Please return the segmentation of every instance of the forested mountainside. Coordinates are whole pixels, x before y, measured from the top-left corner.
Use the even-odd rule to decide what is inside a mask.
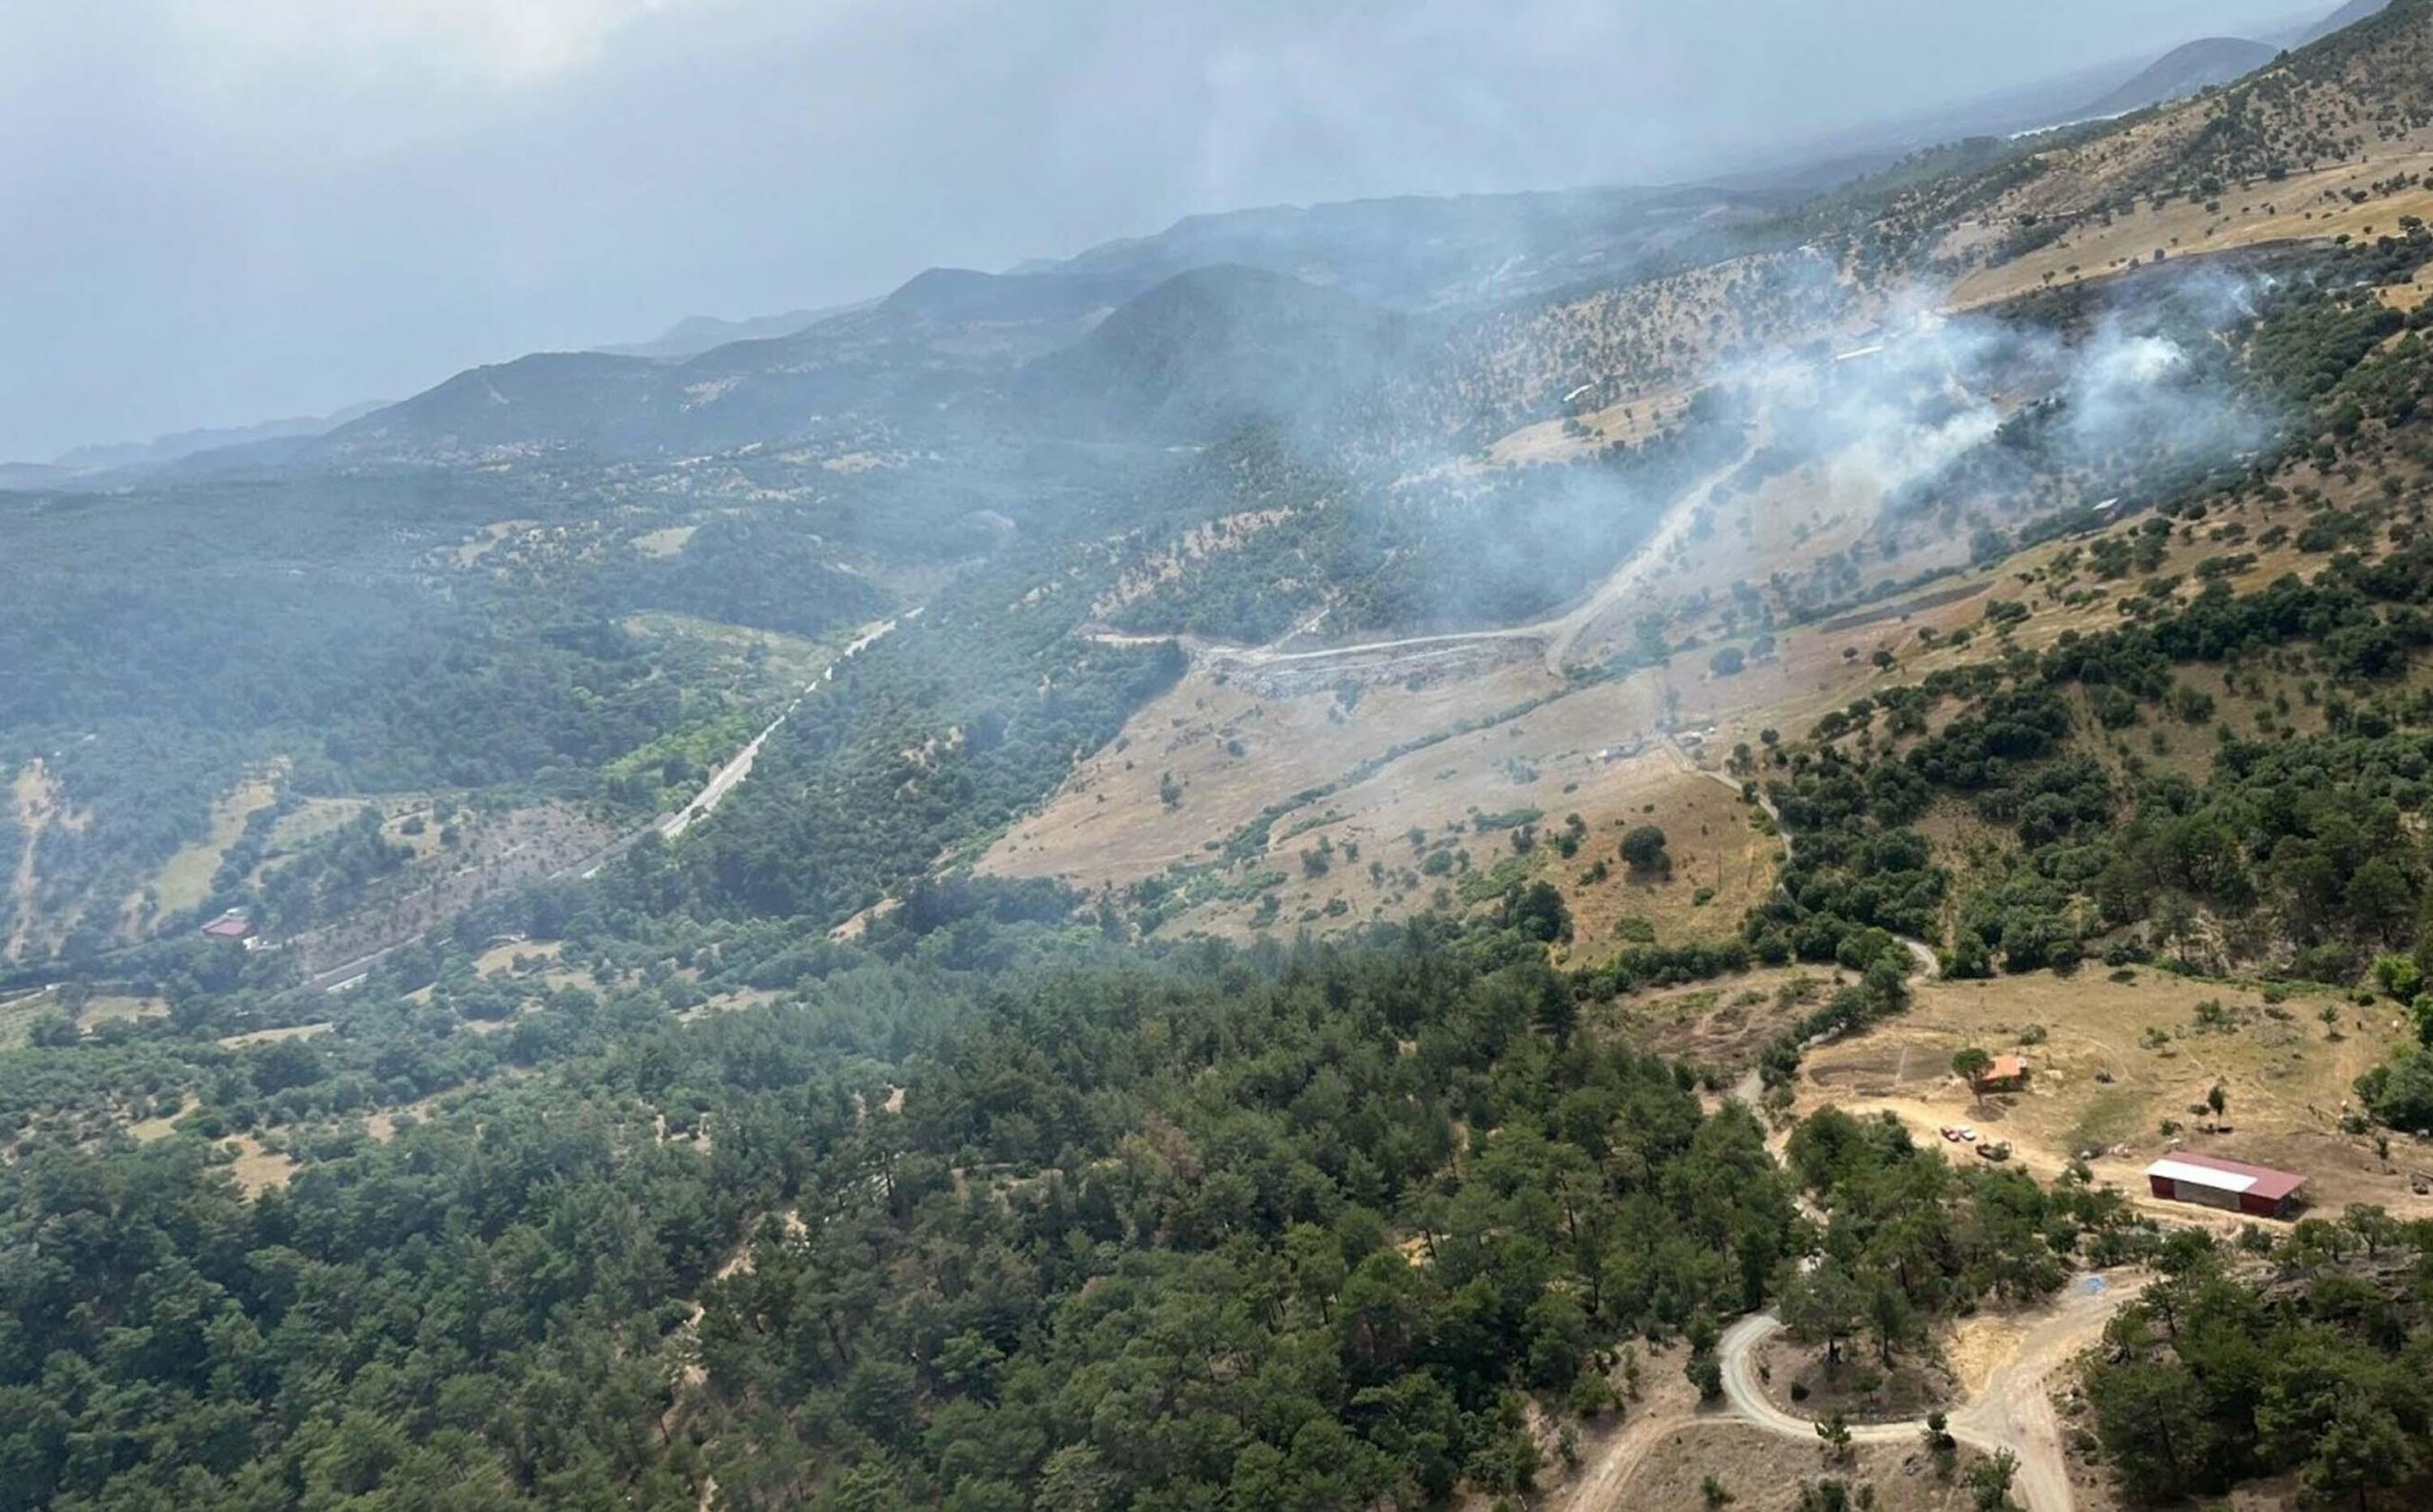
[[[302,445],[193,460],[109,489],[0,494],[0,1507],[1189,1508],[1486,1506],[2122,1507],[2200,1497],[2396,1510],[2433,1496],[2433,1171],[2432,679],[2433,371],[2415,97],[2428,0],[2399,5],[2197,100],[2022,143],[1954,144],[1811,204],[1672,192],[1376,204],[1218,218],[1003,277],[941,270],[792,334],[677,358],[561,354],[478,370]],[[2141,1172],[2173,1154],[2294,1167],[2310,1204],[2295,1220],[2165,1201]],[[2159,260],[2132,247],[2194,192],[2210,226]]]
[[[1156,236],[1117,241],[1031,271],[1131,278],[1143,288],[1176,274],[1214,265],[1238,265],[1298,278],[1390,309],[1412,312],[1541,296],[1595,280],[1620,281],[1653,267],[1696,263],[1736,245],[1739,231],[1771,220],[1797,201],[1791,191],[1701,185],[1375,200],[1301,207],[1285,206],[1188,217]]]
[[[2104,119],[2173,101],[2231,82],[2273,61],[2280,50],[2266,43],[2236,37],[2203,38],[2174,49],[2116,89],[2095,101],[2084,112],[2087,117]]]
[[[2117,1198],[2042,1191],[2016,1173],[1965,1173],[1857,1127],[1809,1132],[1793,1176],[1778,1173],[1745,1108],[1708,1116],[1675,1067],[1602,1044],[1580,1024],[1572,990],[1519,940],[1411,938],[1251,958],[1214,947],[1156,964],[1103,960],[1104,947],[994,926],[964,906],[932,910],[908,954],[793,959],[777,940],[703,939],[713,978],[795,983],[796,1006],[679,1022],[663,990],[564,990],[509,1034],[505,1058],[541,1072],[388,1139],[339,1138],[285,1189],[249,1200],[197,1164],[205,1146],[183,1139],[114,1155],[46,1148],[9,1170],[10,1307],[10,1504],[244,1503],[369,1495],[404,1505],[692,1503],[710,1485],[731,1505],[1361,1504],[1528,1487],[1541,1465],[1522,1404],[1535,1392],[1593,1423],[1649,1388],[1633,1353],[1688,1338],[1699,1374],[1720,1317],[1762,1304],[1810,1236],[1794,1196],[1833,1204],[1853,1269],[1896,1202],[1924,1254],[1873,1312],[1892,1352],[1935,1316],[1982,1296],[2035,1297],[2063,1278],[2048,1234],[2135,1254]],[[241,1058],[286,1066],[291,1107],[362,1078],[308,1039]]]

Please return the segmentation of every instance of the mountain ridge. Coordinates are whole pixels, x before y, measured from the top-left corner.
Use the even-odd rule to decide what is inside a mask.
[[[1657,267],[1713,262],[1786,214],[1820,185],[1878,163],[1863,154],[1806,176],[1792,170],[1685,186],[1592,188],[1446,197],[1384,197],[1300,206],[1274,205],[1183,216],[1153,235],[1106,240],[1062,259],[1034,259],[999,274],[940,267],[923,271],[879,299],[732,321],[692,316],[650,342],[589,349],[588,355],[662,368],[664,380],[542,354],[466,370],[404,401],[393,414],[342,412],[332,424],[276,422],[236,432],[198,432],[169,461],[220,450],[224,464],[320,452],[324,436],[343,454],[405,444],[444,415],[443,434],[487,449],[610,442],[623,423],[654,431],[649,450],[725,446],[790,431],[870,384],[936,396],[960,373],[1016,366],[1079,340],[1096,321],[1171,277],[1212,265],[1257,268],[1388,309],[1440,312],[1615,284]],[[2099,100],[2091,114],[2113,115],[2218,82],[2266,55],[2266,43],[2210,37],[2182,45]],[[2355,0],[2307,29],[2323,36],[2375,16],[2377,0]],[[782,374],[789,392],[757,409],[738,395]],[[523,416],[556,412],[538,433],[518,433]],[[589,395],[606,408],[588,419],[572,413]],[[479,389],[504,381],[515,393],[495,402]],[[53,475],[18,470],[16,486]],[[699,422],[689,437],[677,416]]]
[[[2272,62],[2282,50],[2269,44],[2244,38],[2224,36],[2197,39],[2176,48],[2108,94],[2092,103],[2083,113],[2092,119],[2114,116],[2181,99],[2209,87],[2231,82]]]
[[[818,307],[799,308],[772,315],[732,318],[705,316],[684,316],[649,340],[603,344],[587,350],[613,355],[646,357],[666,360],[682,360],[733,342],[788,335],[831,317],[861,309],[873,302],[868,299]]]
[[[2293,49],[2304,47],[2378,14],[2388,7],[2392,0],[2347,0],[2341,7],[2320,20],[2270,39],[2282,48]]]
[[[1354,396],[1374,389],[1408,353],[1412,318],[1334,289],[1240,264],[1219,264],[1177,274],[1118,308],[1075,344],[1025,367],[1019,391],[1082,426],[1113,422],[1161,436],[1203,437],[1246,419],[1262,418],[1325,423]]]

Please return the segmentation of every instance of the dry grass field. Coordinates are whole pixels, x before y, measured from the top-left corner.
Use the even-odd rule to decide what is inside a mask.
[[[0,1049],[26,1044],[33,1024],[44,1014],[66,1007],[61,996],[51,988],[35,988],[0,996]],[[159,997],[143,997],[115,993],[97,993],[86,999],[76,1014],[78,1027],[87,1031],[104,1024],[166,1016],[168,1004]]]
[[[207,835],[180,849],[160,868],[149,888],[157,901],[157,914],[174,913],[197,908],[207,899],[213,878],[227,852],[242,834],[253,814],[277,801],[278,774],[267,773],[250,776],[213,804]],[[129,900],[130,932],[141,928],[149,917],[140,896]]]
[[[171,1011],[167,1001],[160,997],[119,994],[98,994],[87,999],[78,1014],[79,1027],[87,1031],[103,1024],[164,1017]]]
[[[176,1110],[128,1123],[125,1128],[129,1136],[140,1142],[150,1142],[169,1137],[176,1129],[177,1120],[196,1105],[190,1099],[182,1102]]]
[[[569,965],[563,961],[564,942],[501,941],[479,953],[473,962],[476,974],[482,978],[511,982],[533,993],[548,993],[569,988],[599,994],[604,986],[587,966]],[[515,1015],[501,1019],[460,1019],[458,1028],[463,1032],[487,1035],[508,1030],[531,1005],[525,1002]]]
[[[225,1048],[238,1049],[294,1039],[308,1039],[332,1032],[335,1025],[328,1020],[293,1025],[257,1030],[224,1037],[215,1042]]]
[[[1713,981],[1637,992],[1587,1009],[1584,1022],[1591,1032],[1614,1037],[1638,1049],[1715,1073],[1727,1084],[1754,1067],[1761,1051],[1780,1031],[1850,981],[1849,974],[1828,967],[1797,966],[1760,968]],[[1717,1093],[1709,1103],[1719,1104],[1722,1095]]]
[[[1781,840],[1759,827],[1757,811],[1727,784],[1680,768],[1673,775],[1601,794],[1579,856],[1567,861],[1546,852],[1539,871],[1562,887],[1575,923],[1574,956],[1604,954],[1607,942],[1618,946],[1652,940],[1669,945],[1728,937],[1737,931],[1741,919],[1773,890],[1781,860]],[[1669,873],[1654,876],[1634,875],[1619,859],[1619,833],[1644,823],[1664,830],[1674,864]],[[1602,882],[1582,881],[1582,874],[1600,861],[1609,863],[1610,878]]]
[[[2157,209],[2149,199],[2126,214],[2080,226],[2048,246],[2014,259],[1966,274],[1949,290],[1948,302],[1955,309],[1976,308],[2044,287],[2096,278],[2153,260],[2157,250],[2169,258],[2227,251],[2275,242],[2396,235],[2400,217],[2433,215],[2433,187],[2414,186],[2392,193],[2373,193],[2372,184],[2433,168],[2433,153],[2420,137],[2405,149],[2234,189],[2213,201],[2175,200]],[[2350,199],[2351,193],[2367,195],[2361,203]]]
[[[271,840],[273,852],[290,851],[338,829],[372,801],[367,799],[312,797],[303,800],[280,817],[272,830]]]
[[[286,1153],[270,1149],[252,1134],[240,1134],[224,1142],[222,1147],[233,1155],[229,1170],[248,1196],[258,1196],[265,1191],[285,1187],[297,1168],[297,1162]]]
[[[2337,992],[2308,992],[2271,1003],[2261,989],[2140,969],[2116,974],[2091,966],[2067,978],[2043,972],[1984,981],[1920,984],[1910,1012],[1851,1039],[1810,1051],[1796,1080],[1796,1109],[1802,1116],[1827,1106],[1896,1114],[1921,1140],[1967,1159],[1936,1133],[1943,1124],[1966,1123],[1986,1139],[2011,1142],[2025,1168],[2048,1177],[2086,1151],[2098,1177],[2139,1193],[2143,1166],[2174,1147],[2297,1171],[2310,1177],[2309,1199],[2322,1208],[2372,1201],[2404,1215],[2433,1216],[2433,1199],[2411,1191],[2411,1173],[2433,1168],[2433,1150],[2401,1138],[2383,1158],[2371,1138],[2341,1131],[2353,1081],[2407,1037],[2391,1005],[2357,1007]],[[1952,1055],[1966,1046],[2024,1055],[2032,1071],[2024,1092],[1977,1099],[1950,1071]],[[2216,1084],[2226,1091],[2226,1112],[2217,1120],[2202,1108]]]
[[[1959,1472],[1947,1481],[1939,1476],[1923,1445],[1861,1445],[1849,1465],[1827,1464],[1820,1449],[1796,1445],[1744,1425],[1718,1420],[1695,1422],[1667,1436],[1649,1452],[1608,1506],[1640,1512],[1710,1512],[1703,1487],[1710,1475],[1734,1498],[1734,1506],[1769,1509],[1793,1506],[1802,1483],[1827,1479],[1845,1481],[1855,1498],[1862,1486],[1871,1488],[1876,1512],[1964,1512],[1976,1504]]]
[[[1336,928],[1463,902],[1482,896],[1485,880],[1543,875],[1564,885],[1583,953],[1611,947],[1616,929],[1649,920],[1666,942],[1725,935],[1771,883],[1772,844],[1752,831],[1720,775],[1735,747],[1803,736],[1821,717],[1877,688],[2120,623],[2120,600],[2141,590],[2142,578],[2101,581],[2091,563],[2105,537],[2137,537],[2144,518],[2018,552],[1994,568],[1964,568],[1948,532],[1880,537],[1878,484],[1863,468],[1829,463],[1805,466],[1714,498],[1708,522],[1663,568],[1664,595],[1592,624],[1576,650],[1588,662],[1622,648],[1649,611],[1668,616],[1668,638],[1690,646],[1663,664],[1597,684],[1561,683],[1542,669],[1530,638],[1472,641],[1458,659],[1430,646],[1385,653],[1388,666],[1277,675],[1289,662],[1240,670],[1206,663],[1134,718],[1119,740],[1086,760],[1041,811],[1016,822],[980,862],[990,874],[1058,877],[1083,890],[1117,888],[1207,861],[1273,805],[1284,808],[1252,871],[1283,878],[1252,896],[1240,886],[1186,914],[1182,926],[1235,936],[1263,928]],[[2242,592],[2325,563],[2285,540],[2308,517],[2302,502],[2247,499],[2217,507],[2202,525],[2180,525],[2164,544],[2159,572],[2179,578],[2178,598],[2194,594],[2203,563]],[[1807,622],[1775,622],[1771,649],[1728,677],[1712,668],[1715,647],[1753,645],[1754,623],[1734,607],[1733,588],[1864,543],[1883,580],[1925,582],[1908,592]],[[1586,880],[1630,822],[1656,822],[1675,837],[1680,888]],[[2155,724],[2114,739],[2107,756],[2200,775],[2219,737],[2212,726]],[[1577,857],[1562,859],[1543,845],[1523,861],[1504,833],[1481,833],[1479,820],[1536,809],[1542,839],[1578,813],[1585,830]],[[2290,705],[2285,722],[2302,729],[2318,717],[2289,679],[2251,669],[2243,675]],[[2300,467],[2282,481],[2341,502],[2366,486]],[[2190,668],[2182,679],[2237,712],[2220,668]],[[1999,635],[1984,622],[1995,599],[2024,605],[2028,618]],[[1424,871],[1420,863],[1450,842],[1454,870]],[[1323,846],[1330,861],[1322,873],[1301,855]]]
[[[1414,735],[1485,718],[1561,687],[1531,659],[1501,664],[1484,677],[1437,682],[1414,689],[1396,684],[1365,689],[1348,711],[1337,693],[1320,690],[1294,697],[1266,696],[1221,671],[1196,668],[1176,688],[1137,714],[1119,739],[1085,759],[1039,814],[1017,823],[982,861],[981,870],[997,875],[1060,875],[1079,887],[1121,886],[1207,856],[1206,843],[1228,835],[1289,794],[1336,780]],[[1169,807],[1159,795],[1168,773],[1179,789],[1179,801]]]
[[[680,554],[699,528],[699,525],[682,525],[663,527],[634,536],[632,544],[635,550],[647,557],[665,558]]]
[[[541,522],[528,519],[516,519],[491,523],[481,527],[469,540],[448,550],[448,558],[460,567],[471,567],[512,538],[540,531]]]
[[[1772,885],[1779,845],[1752,827],[1752,812],[1727,785],[1696,773],[1658,737],[1668,683],[1661,672],[1566,690],[1527,658],[1475,678],[1410,690],[1394,684],[1365,691],[1350,708],[1332,692],[1270,698],[1199,671],[1134,719],[1125,738],[1088,760],[1041,813],[1017,824],[984,859],[982,870],[1003,875],[1058,875],[1079,887],[1119,886],[1196,862],[1282,797],[1332,784],[1279,819],[1256,866],[1284,875],[1274,911],[1249,899],[1216,906],[1191,917],[1190,926],[1234,934],[1264,923],[1354,923],[1457,901],[1488,871],[1504,881],[1542,875],[1561,885],[1579,915],[1581,949],[1601,948],[1629,919],[1642,921],[1668,942],[1726,935]],[[1617,852],[1621,831],[1643,822],[1666,829],[1676,864],[1669,879],[1625,877]],[[1379,762],[1383,753],[1422,734],[1449,731],[1551,692],[1562,695],[1522,714]],[[1531,812],[1535,849],[1520,853],[1513,815]],[[1579,850],[1564,859],[1552,842],[1580,815]],[[1322,874],[1302,858],[1321,850],[1330,857]],[[1179,801],[1169,807],[1159,794],[1170,776]],[[1607,878],[1586,880],[1597,860],[1607,861]],[[1451,863],[1425,864],[1441,849]]]
[[[1534,423],[1512,431],[1488,446],[1485,460],[1496,466],[1568,461],[1617,444],[1637,444],[1663,431],[1680,419],[1697,390],[1691,388],[1646,392],[1580,414],[1575,420],[1558,419]]]
[[[707,655],[707,670],[715,679],[744,690],[767,694],[791,693],[812,683],[835,657],[835,648],[804,637],[738,625],[671,612],[651,611],[629,616],[619,622],[627,632],[655,642],[680,643],[689,651]]]

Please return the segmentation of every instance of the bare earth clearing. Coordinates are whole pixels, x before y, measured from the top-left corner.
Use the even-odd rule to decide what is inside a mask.
[[[1734,1325],[1719,1346],[1727,1394],[1719,1407],[1700,1407],[1680,1368],[1685,1357],[1678,1347],[1648,1352],[1642,1360],[1643,1398],[1582,1435],[1580,1466],[1570,1478],[1550,1483],[1544,1504],[1563,1512],[1614,1512],[1641,1508],[1704,1508],[1703,1483],[1711,1475],[1744,1506],[1788,1506],[1803,1483],[1830,1477],[1874,1486],[1879,1508],[1954,1512],[1974,1504],[1960,1475],[1942,1479],[1925,1448],[1923,1421],[1852,1426],[1852,1461],[1839,1465],[1823,1458],[1812,1419],[1776,1407],[1757,1374],[1756,1361],[1782,1327],[1771,1314],[1758,1314]],[[2061,1512],[2112,1505],[2107,1496],[2076,1492],[2053,1399],[2066,1365],[2097,1340],[2105,1323],[2136,1294],[2141,1280],[2081,1276],[2052,1305],[1968,1319],[1944,1346],[1962,1381],[1964,1402],[1950,1413],[1949,1429],[1962,1445],[1959,1470],[1979,1454],[2008,1447],[2021,1460],[2013,1496],[2031,1512]]]
[[[1730,934],[1755,889],[1771,887],[1769,848],[1682,780],[1682,760],[1715,774],[1734,746],[1757,746],[1767,729],[1793,736],[1876,686],[2118,622],[2108,588],[2059,565],[2087,538],[2035,546],[1990,569],[1952,571],[1960,547],[1941,531],[1904,545],[1880,567],[1887,580],[1949,573],[1910,592],[1806,624],[1776,625],[1773,648],[1731,677],[1714,674],[1702,650],[1607,681],[1578,684],[1549,673],[1542,659],[1593,660],[1618,649],[1641,613],[1673,612],[1676,630],[1732,645],[1729,589],[1766,563],[1795,563],[1853,547],[1878,519],[1884,501],[1863,469],[1829,458],[1739,488],[1717,488],[1722,473],[1684,491],[1658,535],[1570,613],[1531,626],[1304,651],[1199,648],[1199,663],[1176,689],[1137,714],[1119,739],[1083,760],[1040,813],[1017,821],[979,863],[987,874],[1057,877],[1083,890],[1117,888],[1201,862],[1273,805],[1284,805],[1257,867],[1283,878],[1272,912],[1238,896],[1199,905],[1179,926],[1236,937],[1269,927],[1340,928],[1453,902],[1462,872],[1421,878],[1410,831],[1431,847],[1478,817],[1537,808],[1543,832],[1580,813],[1588,833],[1576,860],[1561,861],[1542,843],[1528,871],[1562,886],[1584,953],[1612,947],[1617,926],[1645,916],[1667,944]],[[1639,895],[1582,879],[1596,859],[1612,859],[1616,826],[1645,820],[1673,835],[1683,887]],[[2242,501],[2220,509],[2208,534],[2170,541],[2161,571],[2181,574],[2225,550],[2213,540],[2234,527],[2250,540],[2302,511]],[[2226,576],[2244,592],[2309,562],[2288,545],[2244,550],[2253,563]],[[2209,761],[2213,733],[2191,726],[2169,734],[2161,761]],[[1481,872],[1510,855],[1505,834],[1466,833],[1455,842]],[[1981,633],[1988,601],[2026,602],[2031,618],[2002,636]],[[1323,876],[1306,873],[1299,854],[1325,841],[1336,856]],[[2345,485],[2301,469],[2293,478],[2339,495]],[[1716,894],[1694,913],[1689,900],[1704,886]],[[1385,752],[1438,737],[1389,762]],[[1896,659],[1889,672],[1870,664],[1879,651]],[[2136,521],[2097,535],[2133,534]]]
[[[2351,1201],[2378,1203],[2403,1217],[2433,1216],[2433,1200],[2411,1191],[2410,1174],[2433,1167],[2433,1151],[2406,1138],[2393,1140],[2387,1162],[2376,1155],[2372,1139],[2341,1131],[2355,1078],[2385,1058],[2409,1032],[2396,1026],[2389,1005],[2362,1010],[2327,992],[2267,1005],[2260,992],[2143,970],[2122,983],[2091,967],[2067,979],[2042,973],[1992,981],[1923,984],[1910,1013],[1809,1055],[1796,1083],[1798,1113],[1835,1105],[1854,1113],[1892,1112],[1932,1147],[1950,1149],[1936,1131],[1956,1122],[2014,1145],[2017,1158],[2039,1177],[2058,1174],[2076,1154],[2095,1149],[2095,1175],[2144,1202],[2142,1168],[2170,1148],[2305,1171],[2314,1205],[2335,1209]],[[2026,1091],[1976,1100],[1950,1071],[1951,1055],[1969,1044],[2025,1056],[2032,1071]],[[2215,1216],[2177,1204],[2148,1203],[2159,1215],[2185,1223]],[[2224,1117],[2195,1111],[2217,1083],[2227,1092]],[[2317,1016],[2326,1005],[2336,1010],[2338,1040]]]
[[[1989,1452],[2006,1447],[2020,1456],[2020,1468],[2013,1494],[2030,1512],[2068,1512],[2076,1505],[2060,1432],[2051,1399],[2057,1370],[2098,1339],[2103,1327],[2135,1293],[2136,1284],[2098,1276],[2077,1278],[2054,1305],[2023,1319],[2009,1361],[1986,1373],[1981,1388],[1949,1416],[1948,1431],[1964,1444]],[[1759,1347],[1782,1327],[1772,1314],[1755,1314],[1732,1327],[1719,1346],[1726,1393],[1736,1415],[1756,1428],[1812,1446],[1817,1443],[1814,1421],[1786,1413],[1769,1400],[1757,1377],[1754,1361]],[[1854,1444],[1919,1445],[1925,1424],[1920,1421],[1851,1426]]]
[[[21,853],[11,859],[10,921],[0,960],[17,960],[40,936],[45,944],[54,946],[67,926],[55,920],[47,925],[38,915],[38,894],[41,878],[36,864],[42,834],[53,825],[75,831],[90,823],[90,816],[71,805],[43,761],[37,757],[21,770],[12,780],[11,799],[21,839]]]
[[[1627,1473],[1609,1487],[1600,1483],[1595,1494],[1557,1504],[1591,1512],[1705,1512],[1704,1483],[1711,1475],[1734,1500],[1733,1505],[1770,1509],[1792,1507],[1803,1483],[1829,1477],[1874,1489],[1877,1512],[1964,1512],[1974,1506],[1973,1495],[1956,1473],[1948,1482],[1936,1474],[1920,1442],[1859,1445],[1850,1464],[1827,1466],[1822,1461],[1811,1430],[1803,1448],[1791,1448],[1777,1436],[1728,1417],[1709,1415],[1657,1434],[1625,1468]]]
[[[276,802],[280,773],[275,771],[250,776],[213,804],[208,835],[181,849],[163,863],[145,892],[128,898],[123,914],[123,935],[130,939],[140,934],[155,916],[196,909],[207,899],[212,882],[227,852],[239,839],[253,814]]]

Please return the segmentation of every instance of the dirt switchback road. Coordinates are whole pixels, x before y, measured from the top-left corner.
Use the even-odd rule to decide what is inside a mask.
[[[1782,842],[1783,860],[1787,865],[1792,857],[1793,840],[1774,801],[1765,794],[1762,784],[1746,784],[1723,772],[1697,766],[1678,745],[1667,740],[1663,748],[1683,770],[1717,782],[1738,795],[1754,789],[1753,801],[1774,825],[1775,833]],[[1939,981],[1942,967],[1939,954],[1932,946],[1912,937],[1895,936],[1910,954],[1915,965],[1909,980]]]
[[[1515,640],[1543,641],[1546,670],[1561,677],[1566,657],[1584,632],[1616,604],[1645,588],[1695,526],[1699,511],[1709,503],[1715,488],[1738,472],[1766,444],[1763,429],[1754,431],[1740,453],[1676,496],[1650,537],[1634,550],[1574,608],[1559,616],[1530,624],[1425,635],[1290,652],[1269,647],[1210,649],[1211,662],[1249,668],[1303,665]],[[1317,623],[1315,620],[1291,633],[1297,636]]]
[[[2050,1305],[2034,1315],[2010,1360],[1993,1371],[1973,1399],[1948,1414],[1947,1430],[1962,1443],[1988,1453],[2006,1447],[2020,1458],[2014,1493],[2029,1512],[2075,1512],[2060,1428],[2050,1401],[2053,1377],[2061,1367],[2098,1340],[2106,1322],[2138,1292],[2141,1283],[2114,1284],[2107,1276],[2080,1275]],[[1784,1326],[1772,1313],[1747,1316],[1726,1332],[1719,1346],[1726,1395],[1736,1417],[1768,1432],[1811,1445],[1817,1443],[1814,1422],[1787,1413],[1767,1398],[1757,1378],[1755,1357],[1761,1346]],[[1925,1429],[1924,1420],[1849,1426],[1854,1443],[1918,1442]]]

